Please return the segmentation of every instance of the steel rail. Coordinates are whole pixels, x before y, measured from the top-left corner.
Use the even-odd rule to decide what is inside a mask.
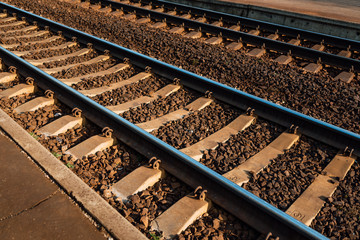
[[[273,33],[277,32],[281,34],[296,38],[299,34],[301,38],[316,42],[320,42],[324,41],[324,43],[340,48],[347,49],[350,45],[352,50],[360,51],[360,43],[359,41],[343,38],[315,32],[287,26],[276,24],[254,19],[234,15],[201,8],[190,6],[188,5],[161,0],[141,0],[141,3],[151,4],[158,7],[162,6],[167,9],[172,10],[176,9],[180,11],[186,12],[191,11],[191,13],[202,16],[202,15],[206,15],[206,17],[211,19],[218,20],[222,19],[224,22],[236,25],[239,21],[243,25],[254,28],[260,27],[260,29],[268,31]]]
[[[324,239],[325,237],[262,200],[177,150],[127,121],[66,85],[18,57],[0,47],[0,55],[7,65],[13,65],[18,67],[20,74],[33,77],[42,89],[50,89],[54,91],[58,99],[70,107],[77,107],[83,110],[85,116],[91,121],[102,127],[107,126],[114,130],[114,135],[131,147],[138,150],[142,154],[148,157],[155,156],[162,159],[164,168],[170,173],[175,175],[190,186],[201,185],[208,190],[210,199],[248,224],[261,232],[271,231],[277,235],[286,239]],[[298,124],[301,132],[315,130],[315,136],[324,130],[330,132],[326,136],[342,138],[341,148],[349,141],[355,146],[360,147],[360,136],[342,129],[295,112],[264,100],[196,75],[114,44],[60,24],[0,2],[1,7],[37,23],[41,26],[49,26],[51,30],[63,31],[64,35],[70,37],[77,37],[79,41],[84,44],[91,42],[96,49],[101,50],[109,49],[113,56],[120,58],[128,57],[132,63],[140,67],[150,66],[156,74],[171,79],[175,77],[182,79],[182,84],[199,91],[212,90],[216,98],[242,109],[249,107],[255,108],[258,115],[281,124],[288,127],[292,124],[306,120],[305,125]]]
[[[344,149],[347,147],[354,150],[354,154],[360,156],[360,135],[354,133],[308,116],[249,94],[187,71],[165,63],[112,43],[77,30],[14,7],[0,2],[0,7],[6,9],[11,13],[16,13],[20,16],[24,17],[29,21],[36,21],[37,25],[47,26],[54,31],[61,31],[65,37],[71,38],[76,37],[79,42],[83,44],[92,43],[95,48],[101,51],[109,50],[112,55],[120,59],[127,58],[131,59],[132,64],[142,68],[151,67],[153,72],[168,79],[180,78],[183,85],[190,88],[203,93],[207,91],[213,92],[213,96],[217,99],[235,107],[245,110],[249,107],[255,109],[257,115],[271,121],[286,127],[293,125],[299,126],[299,130],[304,134],[317,140],[339,149]]]
[[[355,59],[343,57],[337,55],[315,50],[310,48],[303,47],[259,36],[252,35],[244,32],[236,31],[226,28],[220,27],[205,23],[179,17],[146,9],[108,0],[90,0],[94,3],[100,3],[104,6],[110,7],[114,9],[122,9],[128,12],[136,12],[136,14],[155,19],[166,19],[166,22],[178,25],[182,25],[187,28],[192,29],[199,29],[203,32],[212,34],[216,36],[220,35],[225,38],[231,39],[236,41],[241,39],[241,41],[247,43],[260,47],[265,46],[266,49],[272,50],[286,54],[291,53],[291,55],[314,61],[321,60],[322,63],[348,70],[352,69],[360,73],[360,61]]]

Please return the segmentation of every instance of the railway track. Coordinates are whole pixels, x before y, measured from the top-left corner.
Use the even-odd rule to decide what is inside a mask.
[[[225,209],[261,233],[273,232],[277,237],[290,238],[322,238],[317,233],[236,186],[241,185],[256,193],[256,184],[263,187],[263,173],[272,175],[272,167],[278,163],[278,155],[294,154],[300,150],[305,157],[318,150],[317,160],[306,162],[310,170],[297,176],[290,166],[286,176],[307,178],[302,189],[291,190],[292,195],[285,204],[278,207],[308,225],[327,200],[311,197],[313,209],[304,208],[304,201],[312,191],[330,198],[339,181],[344,179],[359,152],[359,136],[355,134],[217,83],[59,24],[1,3],[9,14],[16,13],[22,20],[13,19],[8,22],[9,15],[1,15],[6,22],[0,26],[12,35],[2,46],[12,50],[12,54],[2,49],[2,58],[9,71],[2,73],[1,80],[6,89],[0,93],[6,99],[2,106],[29,131],[96,190],[110,199],[114,195],[124,200],[129,199],[129,204],[108,200],[114,205],[119,205],[127,219],[139,218],[138,228],[145,230],[149,228],[161,231],[167,237],[177,234],[191,223],[179,226],[169,220],[178,206],[190,205],[187,217],[195,219],[207,211],[211,201]],[[143,207],[138,215],[128,210],[143,204],[151,192],[158,196],[159,189],[169,189],[180,184],[176,178],[195,188],[201,186],[195,193],[201,200],[193,199],[186,187],[182,187],[177,202],[163,203],[161,211],[151,210],[150,219]],[[254,138],[254,133],[257,139],[245,147],[238,146],[242,153],[238,161],[225,161],[222,153],[234,154],[223,149],[230,147],[226,141],[238,143]],[[147,158],[151,158],[150,167],[145,167],[143,159],[130,163],[130,155],[121,143],[125,143]],[[125,121],[116,114],[120,114],[144,130],[153,134],[179,150],[173,148]],[[210,217],[214,214],[213,229],[219,228],[218,222],[227,220],[216,210],[211,212]],[[97,171],[110,175],[102,178],[89,176],[88,172]],[[84,122],[81,113],[88,121],[97,124],[79,128]],[[224,178],[193,160],[197,160],[221,174]],[[162,169],[176,177],[164,178]],[[271,185],[265,195],[273,196]],[[165,199],[153,196],[153,201],[158,202]],[[308,147],[309,143],[313,145],[319,144],[319,149]],[[119,173],[119,163],[126,170]],[[100,162],[106,170],[94,164]],[[37,21],[38,26],[27,25]],[[208,200],[204,200],[204,188]],[[14,55],[22,56],[27,62]],[[107,107],[97,104],[88,97]],[[347,150],[337,153],[336,149]],[[330,147],[317,142],[327,143]],[[63,33],[56,35],[57,30]],[[238,139],[244,133],[243,139]]]
[[[288,65],[280,65],[265,56],[258,58],[248,57],[245,50],[233,51],[222,47],[210,45],[198,40],[189,39],[177,34],[170,34],[162,30],[151,28],[149,24],[137,24],[131,21],[124,20],[119,17],[88,8],[79,7],[78,5],[55,1],[51,3],[44,1],[39,2],[41,9],[36,4],[20,0],[11,0],[12,3],[41,15],[51,18],[56,21],[60,21],[64,24],[110,41],[195,73],[284,106],[289,108],[354,132],[359,133],[359,99],[357,95],[360,88],[359,76],[353,81],[348,84],[333,80],[337,73],[327,68],[316,74],[303,72],[298,66]],[[61,10],[54,12],[54,7]]]
[[[320,71],[323,67],[332,66],[331,71],[336,72],[335,80],[340,80],[348,83],[352,81],[356,73],[360,70],[359,53],[360,46],[359,42],[303,30],[283,26],[212,11],[164,1],[118,1],[96,0],[88,2],[74,1],[70,0],[66,2],[76,3],[83,7],[90,7],[99,11],[122,17],[127,20],[135,21],[140,24],[150,23],[153,28],[162,28],[173,34],[181,34],[185,37],[189,38],[198,39],[202,38],[206,43],[216,45],[222,45],[229,49],[238,50],[246,45],[247,51],[247,55],[255,57],[260,57],[267,53],[276,62],[280,64],[288,64],[292,62],[297,65],[305,71],[316,73]]]

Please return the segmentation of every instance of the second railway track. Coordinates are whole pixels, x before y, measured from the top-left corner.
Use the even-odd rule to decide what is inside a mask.
[[[355,75],[354,71],[358,72],[360,69],[360,63],[358,58],[360,47],[359,42],[317,33],[264,22],[199,8],[163,1],[118,1],[96,0],[85,2],[69,0],[68,2],[76,3],[83,7],[91,7],[99,11],[119,16],[127,20],[133,20],[140,24],[149,23],[152,21],[151,26],[155,28],[168,28],[169,33],[182,34],[186,37],[194,39],[205,38],[205,43],[216,45],[222,44],[227,48],[233,50],[237,50],[246,45],[249,50],[247,55],[255,57],[260,57],[268,52],[275,62],[282,64],[288,64],[293,61],[306,71],[312,72],[316,73],[328,65],[341,69],[332,69],[333,72],[338,72],[334,79],[350,83]]]
[[[4,85],[1,104],[4,109],[92,187],[120,208],[124,216],[140,229],[146,231],[150,228],[161,231],[167,237],[179,233],[176,224],[168,225],[176,208],[188,204],[189,210],[197,212],[196,219],[209,208],[208,201],[203,201],[205,196],[261,233],[272,232],[284,238],[321,238],[319,234],[236,186],[241,185],[308,225],[325,203],[331,206],[331,194],[349,170],[351,175],[357,174],[351,168],[359,152],[360,139],[358,135],[308,117],[290,110],[163,63],[102,40],[1,3],[8,14],[16,13],[18,17],[26,17],[20,22],[9,15],[2,15],[4,22],[0,27],[7,32],[6,44],[13,54],[1,49],[1,57],[8,70],[2,73],[1,80]],[[235,227],[239,235],[234,237],[256,237],[257,233],[232,223],[234,218],[215,207],[204,219],[187,229],[180,238],[199,231],[198,238],[213,234],[231,237],[231,233],[222,230],[222,224]],[[325,224],[331,217],[317,218],[315,228],[325,233],[334,231],[335,226]],[[121,115],[179,150],[174,149],[119,117],[114,112]],[[200,200],[187,196],[189,189],[181,184],[177,178],[194,188],[203,186],[194,193]],[[156,156],[150,163],[150,167],[144,167],[144,160],[137,152],[148,158]],[[85,125],[80,109],[85,118],[96,125],[78,126]],[[193,160],[189,157],[222,174],[224,178]],[[174,176],[164,177],[158,166]],[[124,202],[112,200],[112,194],[122,198]],[[312,208],[304,207],[304,201],[312,201]],[[288,184],[280,186],[280,180],[288,178]],[[208,226],[206,221],[211,221],[211,230],[199,226]],[[130,152],[122,143],[132,147],[136,151]],[[295,159],[289,165],[283,160],[287,158]],[[14,55],[22,56],[32,64],[27,63]],[[91,101],[88,97],[107,107],[107,109]],[[347,236],[355,232],[343,232],[341,236]],[[349,201],[356,202],[358,198],[351,196]],[[37,21],[38,27],[27,24]],[[132,182],[134,187],[126,187],[128,182]],[[176,197],[169,198],[172,192],[176,192]],[[316,196],[307,200],[314,191]],[[349,208],[345,203],[342,208]],[[139,180],[135,185],[134,178]]]

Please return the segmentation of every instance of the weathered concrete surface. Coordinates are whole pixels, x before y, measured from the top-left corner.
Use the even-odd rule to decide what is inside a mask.
[[[83,215],[82,217],[80,210],[70,203],[70,201],[63,195],[59,191],[52,196],[52,197],[33,208],[17,216],[0,222],[0,238],[3,239],[106,239]]]
[[[22,154],[15,144],[11,142],[4,136],[0,133],[0,210],[0,218],[15,214],[26,208],[31,207],[57,190],[57,187],[53,184],[47,183],[47,180],[40,171],[34,171],[35,167],[33,163]]]
[[[0,239],[106,239],[87,218],[83,214],[79,208],[72,204],[67,196],[61,193],[56,185],[46,178],[39,168],[10,140],[0,133]]]
[[[332,35],[356,40],[360,40],[360,1],[354,0],[300,0],[296,1],[288,0],[279,0],[275,1],[269,0],[224,0],[220,1],[216,0],[170,0],[173,2],[181,3],[236,15],[274,23]]]

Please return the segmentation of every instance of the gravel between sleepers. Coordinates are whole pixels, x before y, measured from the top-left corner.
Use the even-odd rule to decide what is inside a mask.
[[[47,68],[52,68],[64,66],[71,64],[84,62],[89,60],[98,56],[98,55],[96,52],[92,51],[87,54],[80,56],[70,57],[63,60],[49,62],[42,65],[46,67]]]
[[[63,70],[63,71],[51,74],[54,77],[60,79],[66,79],[84,75],[92,73],[99,72],[105,70],[109,68],[113,65],[114,61],[113,59],[109,59],[99,63],[95,63],[88,65],[80,65],[76,67],[67,70]]]
[[[329,198],[322,209],[312,223],[311,227],[333,240],[338,239],[360,239],[360,181],[359,183],[360,175],[360,165],[358,161],[356,161],[343,181],[341,181],[333,196]]]
[[[10,26],[5,27],[0,25],[0,30],[3,31],[16,30],[22,28],[23,28],[24,25]],[[2,25],[6,25],[8,24],[4,24]]]
[[[248,183],[244,183],[242,187],[275,206],[281,210],[285,211],[301,194],[314,180],[316,177],[332,159],[338,151],[333,148],[315,141],[302,135],[299,140],[294,146],[278,157],[272,160],[271,164],[258,174],[253,177]]]
[[[11,114],[13,109],[29,100],[33,98],[35,96],[29,95],[22,95],[24,96],[14,98],[6,99],[0,99],[0,106],[4,111],[10,115]]]
[[[83,90],[95,88],[105,86],[107,86],[113,83],[128,79],[129,78],[139,72],[140,72],[140,70],[135,68],[131,65],[130,67],[118,72],[110,74],[103,76],[82,79],[82,81],[78,83],[73,85],[72,87],[78,90]],[[108,60],[111,64],[108,65],[107,68],[110,68],[117,64],[115,59],[111,59],[110,61]],[[100,66],[99,70],[103,64],[104,63],[98,63]]]
[[[28,54],[23,56],[24,59],[27,60],[36,60],[44,58],[69,54],[77,51],[80,50],[81,47],[77,45],[70,47],[63,48],[65,49],[53,50],[39,50],[33,53]]]
[[[46,48],[60,45],[64,43],[65,43],[65,39],[61,38],[54,41],[42,43],[38,43],[26,45],[19,45],[8,50],[13,51],[24,51],[37,50],[42,48]]]
[[[213,150],[205,151],[203,156],[200,160],[200,162],[220,174],[223,174],[231,170],[237,166],[243,163],[258,152],[265,147],[272,141],[282,133],[285,129],[279,126],[270,123],[266,121],[261,119],[257,119],[255,124],[254,123],[246,129],[233,136],[227,141],[224,143],[220,143],[217,148]]]
[[[219,208],[215,205],[206,213],[199,219],[192,224],[184,231],[173,239],[184,240],[188,239],[205,240],[220,240],[229,239],[227,240],[246,239],[248,240],[253,239],[259,239],[259,233],[233,216],[227,212]]]
[[[129,85],[124,86],[120,88],[110,91],[106,92],[91,98],[104,106],[115,105],[124,103],[135,99],[144,95],[148,95],[158,90],[166,85],[166,80],[160,79],[154,76],[150,76],[150,77],[139,81],[139,82]]]
[[[179,149],[187,147],[194,144],[210,135],[219,130],[228,124],[238,116],[241,114],[236,110],[226,105],[213,102],[210,105],[199,111],[192,112],[192,114],[185,118],[168,123],[153,131],[152,132],[153,135],[166,142],[174,147]]]
[[[146,104],[142,104],[140,107],[131,109],[121,114],[122,117],[135,124],[148,121],[155,119],[184,107],[191,102],[195,100],[198,96],[198,94],[188,91],[184,89],[181,89],[165,98],[160,98],[150,103]]]
[[[18,44],[26,42],[34,41],[43,40],[51,36],[48,35],[50,34],[44,34],[46,35],[31,37],[25,37],[11,38],[3,40],[2,39],[2,44],[13,44],[18,43]]]

